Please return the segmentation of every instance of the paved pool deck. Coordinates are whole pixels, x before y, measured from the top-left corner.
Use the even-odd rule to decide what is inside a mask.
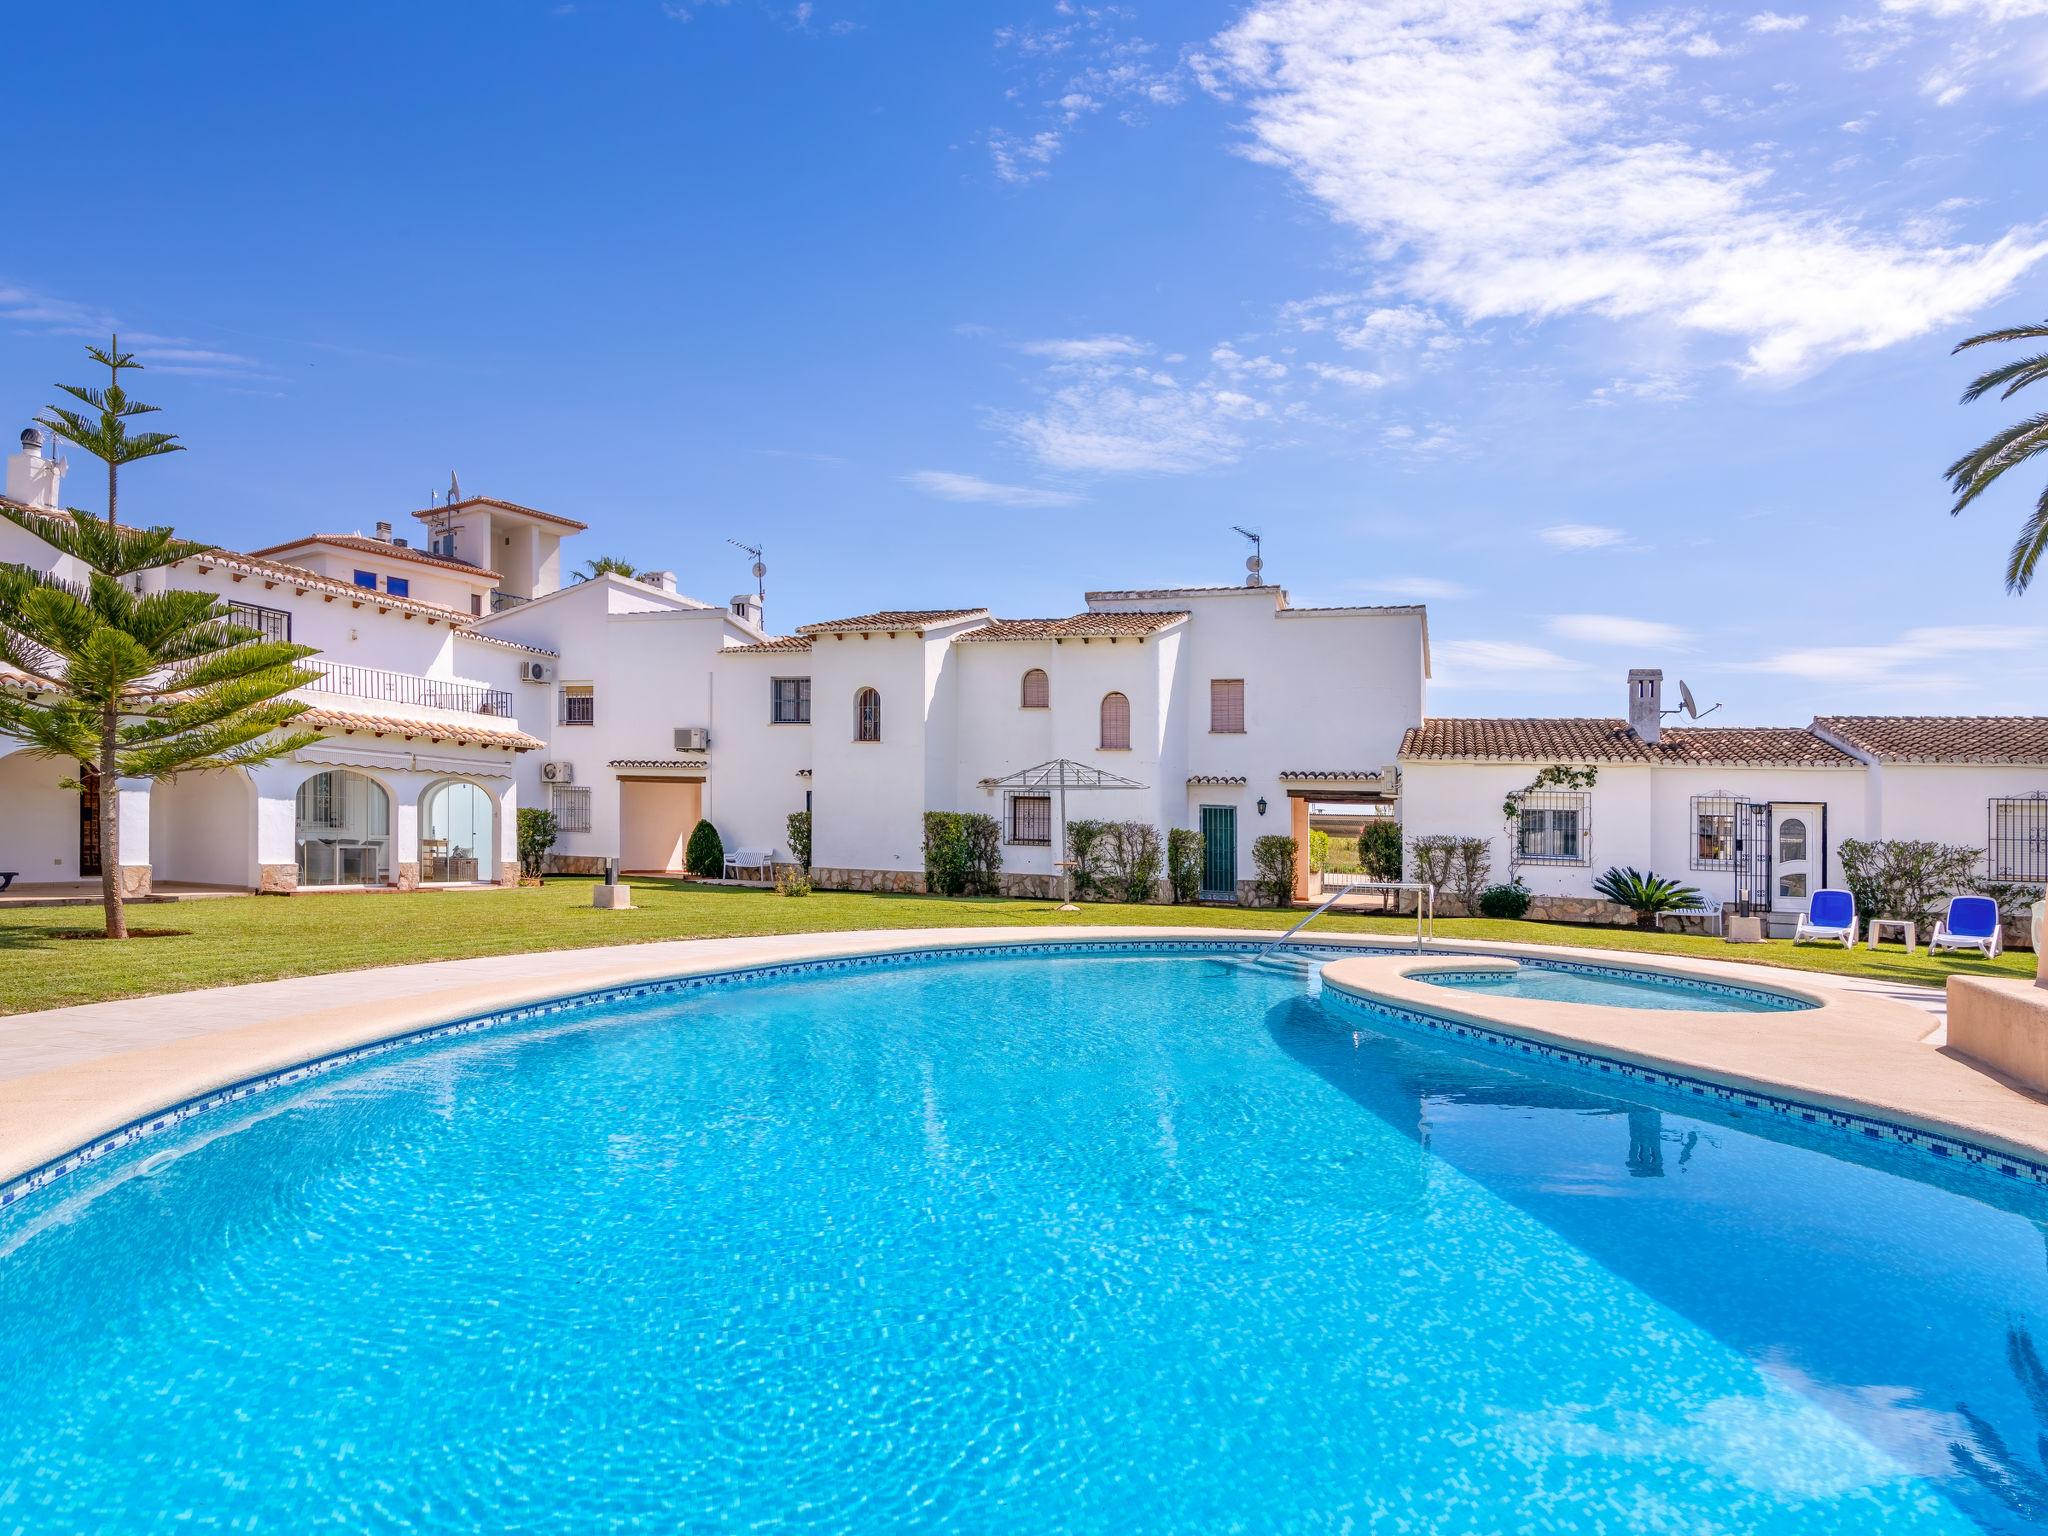
[[[158,1110],[229,1085],[359,1046],[484,1012],[630,982],[789,961],[987,944],[1179,939],[1270,945],[1273,932],[1199,928],[1109,927],[1075,930],[1005,927],[874,931],[674,941],[433,962],[88,1004],[0,1018],[0,1185]],[[1661,1013],[1489,998],[1477,1003],[1400,976],[1400,939],[1316,939],[1359,952],[1329,974],[1334,985],[1392,988],[1388,998],[1480,1019],[1491,1026],[1820,1102],[1865,1110],[2048,1161],[2048,1103],[1946,1052],[1942,994],[1863,978],[1831,977],[1750,964],[1683,961],[1589,949],[1439,940],[1431,953],[1551,956],[1730,981],[1812,996],[1824,1006],[1794,1014]]]

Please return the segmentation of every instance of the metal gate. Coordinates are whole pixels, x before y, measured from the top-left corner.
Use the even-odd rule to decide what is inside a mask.
[[[1236,808],[1228,806],[1203,806],[1199,812],[1204,852],[1201,897],[1206,900],[1235,901],[1237,894],[1236,854]]]
[[[1734,915],[1751,916],[1769,912],[1772,906],[1771,863],[1772,812],[1769,803],[1739,803],[1733,807],[1733,833],[1732,866],[1734,877]]]

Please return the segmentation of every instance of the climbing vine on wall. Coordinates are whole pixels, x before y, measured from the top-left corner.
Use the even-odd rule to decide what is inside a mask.
[[[1506,829],[1511,883],[1519,884],[1521,860],[1521,842],[1518,825],[1522,804],[1526,797],[1543,790],[1590,791],[1597,781],[1597,768],[1591,765],[1579,766],[1555,763],[1539,771],[1529,784],[1507,794],[1502,806]]]

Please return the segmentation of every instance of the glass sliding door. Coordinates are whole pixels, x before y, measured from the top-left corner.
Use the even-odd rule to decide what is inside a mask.
[[[387,790],[364,774],[338,769],[320,773],[299,786],[296,804],[296,842],[301,887],[381,885],[390,879],[391,803]]]

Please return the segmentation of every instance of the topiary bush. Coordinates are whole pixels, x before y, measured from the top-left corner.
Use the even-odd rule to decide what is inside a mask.
[[[541,876],[546,856],[558,839],[558,823],[553,811],[535,807],[521,807],[517,809],[516,824],[517,853],[522,873],[526,878],[537,879]]]
[[[1174,828],[1168,832],[1166,854],[1167,876],[1175,902],[1184,904],[1196,902],[1200,894],[1204,857],[1204,839],[1198,829]]]
[[[721,837],[713,825],[707,820],[700,819],[690,834],[685,851],[685,867],[690,874],[700,877],[716,878],[723,874],[725,854]]]
[[[792,860],[807,873],[811,865],[812,841],[812,814],[808,811],[790,813],[786,821],[787,839]]]
[[[1519,920],[1525,916],[1531,904],[1532,893],[1518,883],[1490,885],[1479,894],[1478,909],[1481,915],[1493,919]]]
[[[1002,862],[1002,826],[995,816],[978,813],[961,813],[961,831],[966,853],[966,895],[991,896],[999,893]]]
[[[925,812],[923,852],[927,892],[942,895],[993,895],[998,890],[1001,861],[1001,825],[994,817],[976,813],[933,811]]]
[[[1067,859],[1069,863],[1073,900],[1099,899],[1103,894],[1101,870],[1102,842],[1107,824],[1101,820],[1077,819],[1066,824]]]
[[[1254,885],[1259,900],[1266,905],[1281,906],[1289,904],[1292,899],[1298,844],[1292,836],[1269,833],[1254,840],[1252,851],[1256,874]]]

